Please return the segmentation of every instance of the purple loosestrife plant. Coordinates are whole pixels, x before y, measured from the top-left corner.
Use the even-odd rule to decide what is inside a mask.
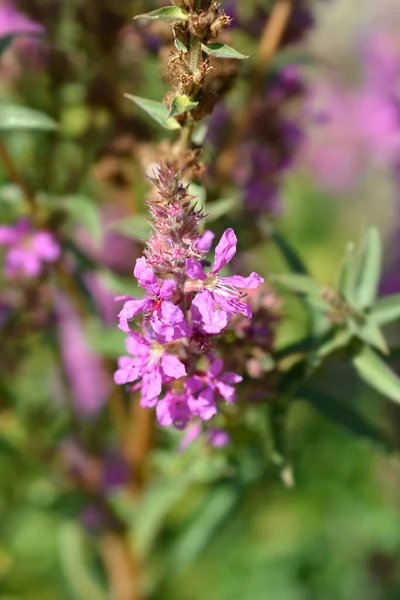
[[[237,240],[234,231],[227,228],[215,250],[215,258],[210,271],[205,273],[206,258],[213,236],[210,231],[201,236],[199,226],[204,217],[202,210],[197,208],[182,181],[179,173],[162,163],[150,179],[158,192],[147,204],[155,234],[146,244],[145,257],[137,258],[134,274],[140,286],[146,290],[144,299],[122,298],[125,303],[119,315],[119,327],[128,335],[126,346],[132,357],[124,356],[119,359],[119,367],[114,376],[116,384],[128,384],[131,390],[140,389],[142,407],[156,407],[158,422],[164,426],[172,425],[179,429],[185,428],[191,420],[209,420],[216,414],[220,401],[235,402],[235,385],[243,379],[239,374],[224,371],[223,360],[212,353],[213,337],[222,334],[233,314],[240,313],[251,319],[251,307],[246,303],[244,290],[257,288],[264,281],[257,273],[251,273],[250,277],[234,276],[221,276],[220,272],[236,253]],[[208,366],[204,368],[204,357]]]

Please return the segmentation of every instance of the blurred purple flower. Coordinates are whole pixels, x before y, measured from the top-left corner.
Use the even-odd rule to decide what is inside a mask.
[[[94,418],[105,404],[110,388],[110,382],[102,366],[102,361],[89,346],[84,334],[82,323],[72,304],[65,296],[58,294],[56,300],[56,310],[58,317],[58,327],[60,343],[60,347],[64,368],[70,384],[73,398],[73,404],[78,415],[82,418]]]
[[[5,258],[4,272],[6,277],[12,278],[21,274],[31,278],[38,276],[43,271],[45,264],[55,262],[59,257],[61,253],[61,249],[53,234],[47,231],[34,231],[31,224],[26,219],[22,219],[17,222],[15,226],[0,226],[0,245],[7,247]]]
[[[208,433],[208,440],[210,444],[217,448],[223,447],[229,444],[230,440],[229,434],[226,430],[218,428],[213,428]]]
[[[36,35],[44,33],[44,27],[40,24],[33,21],[19,10],[11,0],[4,0],[0,5],[0,37],[3,37],[14,34],[31,34]]]

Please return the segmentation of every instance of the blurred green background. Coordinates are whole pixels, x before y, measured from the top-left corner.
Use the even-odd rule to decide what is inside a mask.
[[[179,434],[159,432],[160,444],[151,460],[157,475],[138,501],[117,490],[108,499],[138,545],[148,598],[171,600],[400,600],[400,464],[398,456],[329,422],[301,400],[293,407],[287,427],[295,486],[286,488],[270,458],[268,443],[243,442],[233,460],[239,465],[236,477],[230,477],[230,453],[193,445],[183,455],[175,452]],[[60,122],[60,133],[9,133],[4,139],[45,212],[55,197],[61,208],[69,200],[66,228],[76,242],[81,230],[89,231],[97,252],[106,222],[142,213],[147,189],[143,174],[145,166],[157,160],[162,133],[122,96],[128,92],[158,100],[169,86],[161,79],[158,47],[169,38],[162,27],[149,30],[131,24],[132,16],[156,3],[120,0],[57,0],[24,0],[19,6],[46,27],[45,46],[24,54],[24,48],[12,48],[2,57],[0,89],[1,101],[20,103],[44,112]],[[47,343],[52,333],[41,331],[5,343],[6,351],[19,357],[18,368],[1,370],[0,453],[0,600],[105,600],[111,597],[100,557],[99,536],[81,526],[86,499],[64,479],[66,468],[56,449],[70,434],[70,413],[55,397],[55,375],[60,369],[60,360]],[[367,225],[377,223],[387,242],[388,263],[395,251],[391,237],[396,228],[398,191],[391,166],[364,157],[358,178],[342,190],[329,189],[315,178],[308,145],[281,183],[285,210],[275,221],[323,284],[333,284],[347,242],[359,242]],[[316,57],[316,64],[304,65],[304,76],[312,86],[334,81],[349,89],[358,88],[361,68],[357,48],[363,34],[379,27],[399,33],[399,2],[330,0],[315,7],[316,24],[297,51]],[[399,441],[400,414],[396,406],[380,402],[361,388],[346,365],[336,361],[319,376],[335,396],[386,428],[390,425]],[[94,351],[112,361],[122,349],[122,340],[111,321],[105,330],[93,314],[84,327]],[[125,256],[129,267],[105,268],[102,276],[114,293],[131,293],[129,270],[140,250],[135,240]],[[276,250],[265,241],[247,251],[254,268],[264,275],[286,269]],[[8,223],[22,211],[20,195],[0,168],[1,218]],[[303,333],[299,306],[287,300],[278,334],[279,343],[295,340]],[[80,435],[99,448],[98,438],[113,439],[107,411],[94,423],[81,425]],[[251,54],[258,42],[239,31],[232,34],[240,51]],[[324,147],[323,134],[311,123],[306,133]],[[248,415],[250,431],[258,419],[256,412]],[[399,331],[394,328],[389,334],[395,346]],[[222,222],[229,226],[229,214]]]

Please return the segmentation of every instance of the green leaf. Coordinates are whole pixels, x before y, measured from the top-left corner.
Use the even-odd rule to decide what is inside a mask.
[[[187,54],[188,50],[184,44],[179,40],[176,37],[174,40],[174,44],[176,48],[180,51]]]
[[[150,235],[151,231],[151,227],[143,215],[136,214],[117,221],[112,223],[108,225],[107,229],[119,232],[125,236],[131,238],[138,240],[144,239],[148,239]]]
[[[305,385],[298,390],[297,397],[306,401],[322,414],[328,420],[345,428],[350,432],[360,437],[366,438],[384,446],[389,449],[394,445],[382,431],[366,420],[349,406],[318,390],[315,390]]]
[[[377,325],[382,326],[391,323],[400,319],[400,294],[396,294],[385,298],[379,299],[374,305],[369,315],[370,319],[374,321]]]
[[[351,319],[348,323],[349,331],[361,340],[365,342],[369,345],[374,347],[385,354],[388,354],[388,349],[386,341],[381,332],[379,328],[375,323],[368,319],[360,323],[355,320]]]
[[[168,110],[164,104],[160,102],[151,100],[128,94],[125,94],[125,97],[132,101],[149,115],[154,120],[160,125],[166,129],[171,130],[175,130],[180,129],[179,123],[173,118],[169,118],[168,114]]]
[[[155,10],[148,13],[138,15],[134,17],[135,20],[140,19],[160,20],[168,22],[178,22],[187,21],[188,17],[187,13],[182,9],[178,7],[174,6],[166,6]]]
[[[89,565],[89,548],[86,548],[85,539],[81,530],[78,524],[68,521],[61,527],[60,538],[60,553],[62,569],[67,582],[70,589],[79,600],[107,600],[108,596],[90,570]]]
[[[300,274],[285,274],[281,275],[273,275],[270,277],[271,281],[288,290],[293,292],[302,294],[320,296],[322,289],[320,285],[308,276]]]
[[[339,293],[349,302],[354,301],[355,273],[354,248],[354,244],[349,244],[346,250],[346,254],[341,267],[338,278],[337,288]]]
[[[353,363],[360,377],[369,385],[385,396],[396,402],[400,403],[400,379],[374,351],[368,347],[364,347],[353,359]]]
[[[181,568],[193,562],[206,546],[215,537],[217,529],[229,518],[232,510],[238,498],[238,489],[234,487],[220,486],[213,490],[203,504],[199,514],[195,515],[184,532],[172,548],[169,555],[173,566]]]
[[[277,361],[282,360],[289,356],[301,354],[305,354],[309,352],[315,348],[317,342],[314,337],[306,337],[276,350],[273,354],[274,359]]]
[[[321,359],[322,359],[340,349],[344,347],[350,342],[351,338],[351,334],[348,330],[344,329],[336,329],[329,332],[321,341],[320,345],[317,346],[313,354],[314,358],[317,358],[319,363]]]
[[[272,234],[272,238],[275,243],[288,264],[293,272],[300,274],[307,275],[308,272],[301,258],[292,246],[291,246],[283,235],[279,233],[274,231]]]
[[[216,58],[235,59],[241,59],[239,60],[250,58],[246,55],[244,55],[227,45],[219,42],[209,43],[208,45],[202,44],[202,50],[207,54]]]
[[[186,95],[179,96],[175,96],[172,101],[168,115],[168,119],[169,119],[175,116],[183,114],[192,110],[198,106],[198,102],[193,100],[192,98]]]
[[[38,111],[23,106],[0,104],[0,130],[34,129],[35,130],[56,130],[58,127],[57,123],[50,117]]]
[[[151,486],[147,488],[141,499],[138,509],[133,516],[132,523],[137,553],[142,559],[148,556],[159,533],[163,526],[168,514],[184,495],[192,482],[192,474],[189,470],[180,477],[176,477],[172,480],[159,480]]]
[[[374,227],[370,227],[365,236],[362,253],[357,271],[356,288],[356,296],[357,306],[363,309],[370,307],[375,300],[378,288],[380,278],[382,262],[382,249],[379,231]]]
[[[237,201],[236,198],[228,198],[214,201],[211,203],[207,204],[207,212],[206,221],[209,222],[215,221],[232,211],[236,205]]]

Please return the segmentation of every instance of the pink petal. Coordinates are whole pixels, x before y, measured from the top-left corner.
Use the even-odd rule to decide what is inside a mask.
[[[163,371],[167,376],[177,379],[186,375],[186,371],[185,367],[176,356],[172,355],[168,353],[164,353],[161,359],[161,363]]]
[[[252,289],[256,288],[264,282],[264,279],[257,274],[258,273],[253,272],[246,278],[241,276],[219,277],[219,281],[221,281],[234,287],[242,288],[247,289]]]
[[[216,428],[212,428],[208,433],[208,440],[212,446],[219,448],[226,446],[230,442],[230,438],[229,433],[225,430]]]
[[[131,331],[129,337],[126,338],[125,342],[127,350],[130,354],[135,355],[141,357],[145,357],[149,355],[150,349],[150,344],[148,340],[136,332]]]
[[[158,368],[149,373],[146,373],[143,377],[142,381],[141,394],[141,400],[140,402],[141,406],[148,407],[150,408],[156,405],[157,401],[162,389],[162,381],[161,374]]]
[[[234,402],[236,398],[236,392],[235,388],[219,380],[216,384],[216,388],[221,396],[228,402]]]
[[[13,227],[9,226],[0,226],[0,245],[9,245],[14,244],[18,240],[19,236],[17,232]]]
[[[176,285],[175,281],[171,280],[165,280],[162,285],[159,294],[160,297],[165,300],[169,300],[172,296],[176,289]]]
[[[235,314],[239,312],[248,318],[251,318],[252,314],[251,307],[246,303],[242,302],[238,300],[233,301],[226,297],[221,295],[216,292],[212,292],[213,297],[215,302],[220,305],[221,308],[229,314]]]
[[[188,402],[189,408],[194,415],[199,417],[204,420],[208,420],[212,418],[217,412],[214,399],[214,391],[210,388],[205,388],[199,395],[197,399],[191,397]]]
[[[220,381],[230,384],[235,384],[241,382],[243,379],[243,377],[235,373],[231,372],[226,372],[226,373],[221,374]]]
[[[194,259],[186,259],[186,273],[191,279],[204,281],[206,279],[206,275],[203,270],[203,268],[200,262]]]
[[[158,295],[160,291],[160,286],[156,276],[150,267],[149,267],[145,258],[141,257],[136,260],[134,271],[134,275],[138,281],[140,286],[153,295]]]
[[[125,362],[125,366],[117,370],[114,374],[114,382],[118,385],[123,385],[127,383],[131,383],[137,380],[139,376],[139,370],[136,364],[132,361],[131,359],[129,363]]]
[[[130,333],[130,328],[128,322],[129,320],[134,318],[138,314],[142,312],[152,305],[152,301],[147,298],[142,299],[128,300],[124,305],[118,316],[119,320],[119,328],[126,333]]]
[[[197,243],[197,247],[200,251],[204,252],[208,252],[210,250],[215,234],[207,229]]]
[[[208,373],[211,378],[214,378],[218,376],[221,372],[223,368],[223,363],[222,359],[217,359],[213,361],[212,361],[209,368]]]
[[[168,300],[162,301],[161,310],[162,319],[167,322],[171,323],[176,323],[180,322],[184,320],[184,315],[181,309]]]
[[[222,267],[230,261],[236,252],[237,239],[233,229],[229,228],[223,234],[220,241],[217,246],[215,250],[215,255],[214,264],[211,272],[214,274],[218,272]]]
[[[202,431],[202,427],[201,422],[196,422],[189,426],[187,430],[181,440],[178,448],[179,452],[182,452],[188,448],[190,444],[197,439],[200,435]]]
[[[36,255],[44,261],[52,262],[57,260],[61,253],[61,247],[52,235],[48,232],[39,232],[32,235],[32,243],[31,241],[32,248]]]

